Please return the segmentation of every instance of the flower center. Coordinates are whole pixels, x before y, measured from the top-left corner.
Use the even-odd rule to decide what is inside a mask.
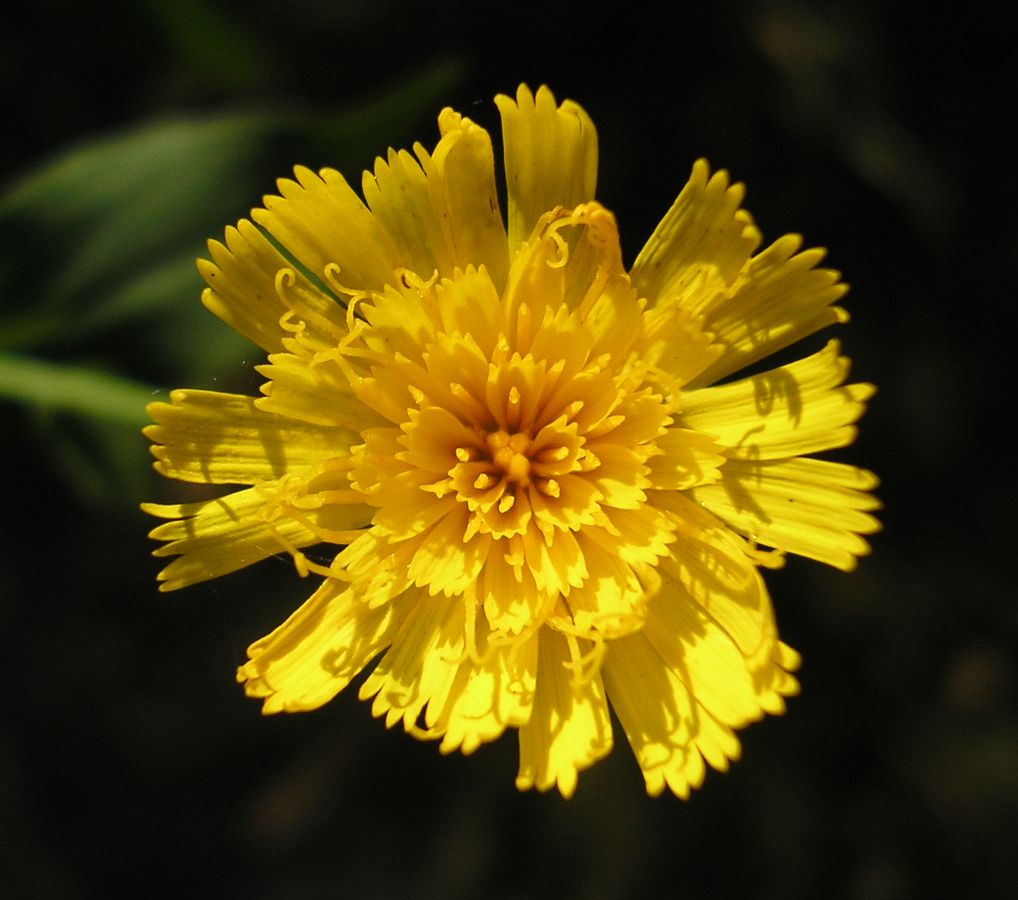
[[[582,456],[582,440],[552,427],[545,427],[534,437],[527,431],[510,431],[503,428],[478,433],[474,441],[455,450],[456,461],[448,475],[459,499],[467,504],[473,518],[473,528],[500,537],[507,537],[524,532],[535,510],[560,497],[562,488],[559,481],[580,467],[576,457]]]
[[[503,429],[486,435],[485,443],[494,466],[501,471],[507,480],[523,487],[529,485],[531,473],[531,462],[528,454],[532,446],[531,436],[521,431],[511,435]]]

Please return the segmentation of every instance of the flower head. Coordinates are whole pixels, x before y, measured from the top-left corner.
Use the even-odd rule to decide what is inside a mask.
[[[387,723],[467,754],[513,727],[521,739],[518,786],[573,793],[578,775],[612,748],[612,705],[653,795],[668,788],[682,797],[702,782],[706,763],[722,771],[740,752],[735,730],[767,713],[779,713],[796,687],[797,654],[779,640],[761,568],[778,566],[789,551],[848,570],[868,548],[861,535],[876,530],[871,473],[810,455],[847,445],[872,387],[844,384],[849,364],[834,342],[802,360],[738,380],[728,376],[846,315],[834,303],[846,292],[836,272],[816,267],[824,254],[787,235],[761,251],[761,235],[741,205],[743,189],[701,162],[628,272],[622,262],[615,217],[594,199],[597,151],[595,127],[580,106],[522,86],[515,97],[500,96],[508,203],[507,226],[500,213],[491,140],[483,128],[447,108],[439,117],[441,137],[434,151],[391,152],[363,177],[362,198],[333,170],[297,172],[201,261],[207,308],[269,353],[260,398],[185,389],[150,407],[157,471],[185,481],[247,486],[212,501],[144,508],[167,521],[153,530],[160,556],[177,556],[160,574],[163,590],[180,588],[285,552],[321,585],[287,621],[251,647],[237,678],[268,712],[316,709],[368,668],[358,692]],[[303,549],[324,544],[338,547],[327,567],[308,558]]]

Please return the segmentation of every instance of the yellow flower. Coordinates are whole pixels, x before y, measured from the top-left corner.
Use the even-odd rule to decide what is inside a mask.
[[[301,575],[321,576],[321,586],[285,623],[252,646],[237,678],[268,713],[316,709],[377,660],[358,692],[387,723],[467,754],[513,727],[520,732],[518,787],[573,793],[578,775],[612,749],[611,703],[653,795],[668,789],[683,797],[702,782],[706,764],[723,771],[739,754],[738,727],[785,708],[783,698],[796,692],[797,654],[779,640],[760,567],[775,567],[789,551],[848,570],[869,547],[860,535],[877,530],[872,474],[808,455],[849,444],[872,387],[844,384],[849,364],[834,342],[805,359],[736,381],[727,376],[847,315],[833,304],[847,289],[795,235],[760,250],[761,235],[741,206],[743,188],[701,162],[628,272],[622,263],[615,217],[595,200],[597,146],[594,125],[579,105],[521,86],[515,98],[496,97],[504,134],[509,224],[500,215],[491,139],[484,129],[450,109],[442,110],[437,148],[387,153],[362,180],[363,201],[337,171],[302,169],[210,249],[203,302],[212,312],[269,353],[261,398],[183,389],[150,406],[156,470],[184,481],[248,486],[208,502],[143,507],[166,521],[153,530],[158,556],[178,556],[159,574],[165,591],[220,576],[285,550]],[[316,543],[342,547],[325,567],[301,552]]]

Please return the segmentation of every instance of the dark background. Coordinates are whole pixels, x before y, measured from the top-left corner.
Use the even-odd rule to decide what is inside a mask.
[[[1011,568],[1015,512],[1011,447],[1017,230],[1013,125],[1018,97],[1015,38],[991,11],[907,1],[671,4],[665,18],[635,3],[589,6],[301,0],[70,3],[25,5],[0,32],[0,355],[39,374],[0,380],[3,539],[0,543],[0,875],[12,897],[194,896],[315,897],[834,897],[1009,897],[1018,876],[1014,827],[1018,819],[1018,611]],[[384,729],[350,690],[315,714],[264,719],[232,680],[246,645],[278,623],[311,590],[283,560],[176,594],[159,594],[139,500],[182,498],[184,486],[156,482],[139,429],[144,399],[176,386],[250,390],[259,356],[201,309],[193,258],[298,162],[340,167],[352,178],[389,145],[435,144],[435,115],[446,103],[497,129],[492,96],[525,80],[581,102],[597,124],[601,140],[599,198],[617,212],[629,262],[702,155],[749,185],[747,204],[768,239],[799,230],[850,282],[851,325],[838,330],[858,378],[880,388],[847,459],[881,474],[885,529],[853,575],[798,561],[769,578],[783,637],[803,653],[802,692],[786,714],[743,731],[744,757],[728,774],[711,773],[689,802],[649,798],[620,729],[614,754],[585,775],[573,800],[515,791],[516,741],[511,735],[465,759]]]

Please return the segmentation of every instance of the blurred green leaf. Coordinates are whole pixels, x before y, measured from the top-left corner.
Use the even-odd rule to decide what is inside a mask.
[[[145,406],[156,392],[151,388],[102,370],[80,366],[70,366],[38,359],[0,354],[0,397],[46,411],[71,412],[85,417],[139,427],[145,422]]]
[[[89,298],[84,310],[77,302],[76,317],[101,314],[108,295],[149,267],[163,268],[197,245],[195,229],[206,225],[224,193],[239,200],[234,170],[244,171],[267,137],[270,124],[265,117],[245,116],[203,121],[162,122],[73,150],[21,183],[0,200],[0,226],[4,231],[4,253],[16,247],[19,257],[36,263],[22,287],[39,287],[38,305],[19,304],[24,317]]]
[[[182,304],[196,304],[200,283],[194,268],[194,258],[204,252],[204,242],[243,215],[272,184],[265,181],[265,171],[284,174],[296,159],[273,166],[282,147],[306,157],[320,155],[326,147],[331,165],[357,158],[365,163],[404,132],[406,124],[438,110],[440,98],[458,77],[455,65],[438,64],[413,82],[356,108],[323,115],[305,110],[274,110],[189,117],[147,124],[118,135],[97,139],[62,153],[0,195],[0,348],[25,351],[56,343],[81,345],[84,340],[130,318]]]
[[[70,490],[84,503],[133,509],[150,476],[150,464],[139,430],[147,419],[144,407],[160,393],[149,387],[102,369],[0,353],[0,402],[9,401],[24,407],[28,415],[13,420],[24,424],[41,455]]]

